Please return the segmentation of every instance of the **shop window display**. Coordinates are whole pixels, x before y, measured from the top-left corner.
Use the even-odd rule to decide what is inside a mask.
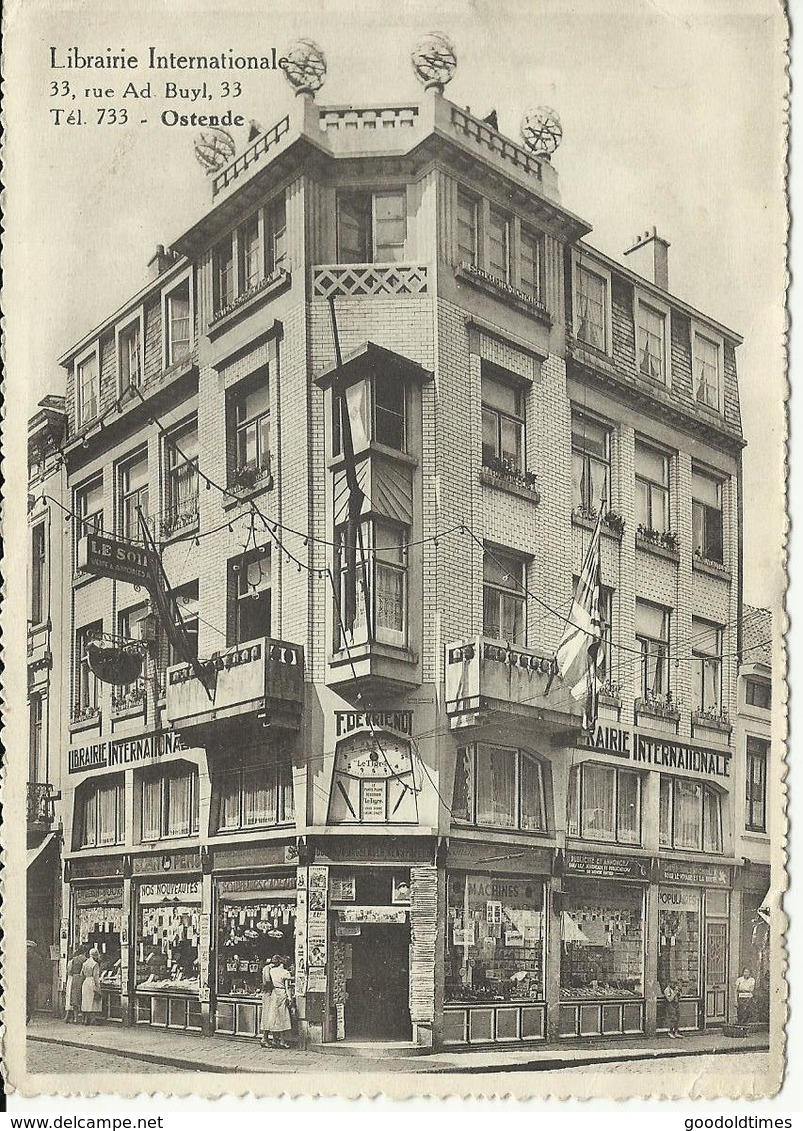
[[[77,907],[76,922],[77,932],[76,945],[88,954],[90,948],[96,948],[100,953],[101,987],[111,989],[121,989],[121,952],[120,948],[121,930],[123,915],[121,906],[101,906],[81,906]]]
[[[644,929],[643,896],[640,888],[592,883],[577,887],[565,894],[561,922],[561,999],[643,997]]]
[[[539,1000],[544,997],[543,974],[544,905],[544,883],[522,878],[502,878],[486,874],[450,874],[448,885],[448,914],[446,948],[446,1002],[494,1002]]]
[[[698,997],[700,990],[700,923],[699,894],[691,892],[685,893],[675,899],[676,906],[659,908],[658,934],[659,938],[658,961],[658,981],[662,987],[671,982],[679,983],[683,997]]]
[[[171,904],[140,906],[136,953],[136,982],[138,990],[156,990],[192,993],[199,993],[199,959],[200,905]]]
[[[296,899],[289,897],[279,899],[259,900],[255,898],[247,902],[221,901],[218,920],[218,968],[217,989],[219,994],[253,997],[262,993],[262,968],[273,954],[292,956],[295,950]]]

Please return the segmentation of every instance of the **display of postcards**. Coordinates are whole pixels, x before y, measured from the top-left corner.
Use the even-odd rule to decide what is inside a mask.
[[[308,905],[311,910],[325,910],[327,903],[326,890],[310,890],[308,894]]]
[[[310,942],[308,959],[310,966],[324,966],[326,962],[326,957],[327,949],[325,943],[314,943]]]
[[[486,906],[486,922],[493,924],[501,924],[502,920],[502,904],[498,901],[487,901]]]
[[[328,878],[328,867],[312,866],[309,868],[308,881],[308,885],[309,889],[326,890]]]

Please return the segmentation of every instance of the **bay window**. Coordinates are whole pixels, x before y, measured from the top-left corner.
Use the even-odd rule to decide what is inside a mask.
[[[199,822],[199,795],[197,767],[181,762],[176,762],[167,767],[147,770],[139,774],[140,838],[143,842],[166,838],[192,835],[198,832]]]
[[[670,611],[663,607],[637,598],[635,616],[636,642],[641,654],[640,675],[640,696],[644,701],[666,700],[670,690],[669,660],[670,650],[669,632],[670,628]]]
[[[722,647],[723,631],[721,627],[697,618],[692,618],[692,661],[691,666],[692,710],[707,712],[720,712],[722,705]]]
[[[345,390],[342,399],[333,391],[333,453],[336,457],[342,451],[341,413],[347,410],[354,451],[361,451],[371,440],[398,451],[406,451],[407,429],[407,391],[404,382],[392,374],[376,371],[369,376],[348,386]]]
[[[365,553],[364,568],[359,539],[357,545],[357,613],[351,642],[364,642],[369,638],[365,614],[366,596],[368,602],[370,623],[375,641],[404,647],[407,642],[408,564],[407,554],[408,528],[393,521],[377,517],[362,522],[362,549]],[[339,610],[336,615],[336,624],[345,611],[348,574],[347,527],[338,527],[336,535],[336,569],[340,580],[339,591]],[[345,646],[341,634],[340,648]]]
[[[524,455],[524,421],[523,394],[520,387],[505,378],[505,372],[483,360],[482,365],[482,465],[493,467],[498,462],[517,471],[523,471]]]
[[[576,409],[572,411],[571,427],[573,510],[594,519],[603,506],[607,507],[609,501],[610,455],[610,428]]]
[[[722,794],[713,786],[694,780],[661,774],[660,785],[659,828],[659,845],[668,848],[717,853],[723,853]]]
[[[218,833],[254,828],[268,827],[291,822],[294,817],[292,766],[289,756],[282,755],[271,761],[257,760],[257,751],[252,750],[245,753],[254,759],[253,764],[243,765],[214,774],[212,781],[213,803],[213,830]]]
[[[395,263],[404,261],[406,230],[406,194],[404,190],[385,191],[345,191],[338,194],[337,211],[338,263]]]
[[[571,767],[569,785],[568,822],[567,832],[569,836],[629,844],[641,844],[641,776],[637,773],[591,762]]]
[[[636,438],[635,450],[636,521],[638,525],[649,531],[665,532],[670,529],[669,487],[670,457]]]
[[[512,644],[525,644],[525,628],[526,618],[524,579],[525,566],[523,560],[505,552],[486,549],[483,561],[483,635],[496,640],[503,640]]]
[[[458,749],[452,812],[455,820],[479,826],[543,832],[547,830],[546,804],[542,763],[524,750],[480,743]]]
[[[723,485],[722,480],[699,469],[692,468],[692,532],[693,552],[699,558],[721,564],[724,564],[723,541],[723,508],[722,501]]]

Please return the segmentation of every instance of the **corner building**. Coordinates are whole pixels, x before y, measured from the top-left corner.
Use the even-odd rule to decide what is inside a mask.
[[[721,1025],[730,1018],[741,900],[730,718],[736,687],[740,593],[740,425],[735,363],[738,336],[668,293],[664,242],[648,235],[632,251],[652,264],[644,274],[605,258],[585,241],[591,227],[562,206],[551,161],[512,141],[432,89],[417,101],[363,109],[327,108],[305,92],[284,117],[211,175],[211,208],[152,264],[148,286],[64,355],[70,412],[68,462],[74,526],[65,896],[72,942],[102,942],[108,1015],[130,1023],[256,1036],[261,966],[273,952],[293,957],[304,1040],[400,1039],[433,1046],[650,1034],[662,1028],[661,987],[670,976],[682,980],[684,1029]],[[138,540],[137,508],[147,515],[186,630],[216,674],[209,694],[151,621],[144,589],[80,570],[80,540],[89,531]],[[583,555],[599,506],[608,508],[602,547],[605,689],[595,734],[583,737],[580,710],[553,667]],[[366,597],[348,634],[342,602],[347,489],[336,402],[333,297],[360,483]],[[97,632],[153,641],[142,675],[124,687],[97,683],[84,657]]]

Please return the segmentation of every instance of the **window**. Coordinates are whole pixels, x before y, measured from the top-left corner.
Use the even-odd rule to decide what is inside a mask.
[[[165,316],[167,332],[166,347],[166,364],[171,365],[189,356],[192,345],[191,305],[190,300],[190,280],[188,277],[168,294],[165,301]]]
[[[525,566],[521,559],[502,551],[485,549],[483,563],[483,635],[513,644],[524,644],[526,635],[524,578]]]
[[[262,279],[262,263],[259,214],[255,214],[239,228],[238,239],[239,261],[239,293],[245,293]]]
[[[536,301],[542,301],[543,279],[544,240],[542,236],[527,231],[522,228],[520,243],[520,289]]]
[[[199,822],[198,768],[178,761],[165,769],[145,771],[140,777],[140,838],[143,842],[166,838],[192,835],[198,832]]]
[[[254,481],[269,473],[270,465],[270,395],[269,374],[266,368],[257,373],[240,387],[235,387],[231,395],[231,400],[234,436],[234,449],[233,460],[236,479],[248,474]]]
[[[572,416],[572,441],[573,511],[594,518],[604,506],[607,510],[610,467],[610,432],[609,428],[574,409]]]
[[[632,844],[641,844],[641,778],[637,773],[589,762],[571,768],[569,786],[568,817],[568,836]]]
[[[373,192],[344,191],[338,195],[338,261],[342,263],[391,263],[402,262],[404,258],[406,227],[406,193],[401,191]]]
[[[272,275],[275,271],[288,268],[286,213],[286,203],[284,194],[282,194],[269,205],[265,212],[267,274]]]
[[[241,643],[269,636],[271,632],[271,556],[268,548],[264,553],[253,554],[233,560],[230,564],[230,606],[231,610],[230,643]]]
[[[771,681],[763,678],[746,677],[745,684],[745,699],[746,705],[765,710],[771,710]]]
[[[79,428],[97,416],[99,404],[99,359],[98,352],[96,351],[76,365],[76,380],[78,401],[77,406],[78,410],[77,415]]]
[[[699,334],[693,333],[694,353],[693,361],[695,394],[697,401],[719,411],[721,396],[720,357],[719,344]]]
[[[41,522],[32,527],[31,534],[31,606],[30,613],[32,625],[38,625],[43,622],[47,614],[47,600],[46,577],[47,554],[46,533],[45,523]]]
[[[100,694],[99,681],[89,666],[88,651],[89,642],[102,634],[102,621],[97,621],[77,630],[75,642],[75,716],[80,717],[96,713],[100,706]]]
[[[43,698],[42,693],[31,693],[29,700],[29,748],[28,783],[43,783],[46,779],[46,752],[43,740],[43,721],[44,717]]]
[[[668,698],[670,688],[669,675],[669,640],[670,610],[649,602],[637,599],[635,615],[636,640],[641,653],[640,694],[642,699],[648,701],[653,700],[664,701]]]
[[[749,830],[766,832],[766,809],[767,771],[769,744],[766,740],[747,735],[746,760],[746,824]]]
[[[119,389],[121,394],[130,388],[138,388],[142,382],[142,345],[140,321],[138,319],[119,332],[118,339],[118,359]]]
[[[712,786],[690,779],[661,775],[659,817],[659,844],[663,847],[719,853],[723,852],[722,801],[720,792]]]
[[[636,519],[638,526],[650,531],[667,532],[670,528],[669,487],[669,473],[670,461],[669,457],[637,439],[635,445],[635,471]]]
[[[248,764],[213,775],[212,788],[213,827],[216,832],[221,833],[250,828],[256,828],[288,823],[294,820],[294,806],[292,766],[289,756],[282,754],[269,762],[262,761],[264,754],[255,750],[245,751]]]
[[[540,761],[523,750],[485,744],[475,744],[458,749],[452,816],[457,820],[477,825],[537,831],[547,831],[543,768]]]
[[[148,516],[148,465],[147,450],[143,451],[118,467],[118,488],[119,508],[118,519],[120,536],[126,539],[136,541],[141,539],[141,529],[139,521],[139,512],[145,520]]]
[[[199,654],[198,647],[199,623],[199,592],[198,581],[195,580],[172,590],[172,595],[191,650],[197,659]],[[167,666],[180,663],[185,661],[185,657],[177,654],[172,645],[168,645]]]
[[[231,233],[216,245],[213,254],[213,258],[215,309],[217,313],[231,304],[237,296],[237,275],[235,269],[234,246],[233,238]]]
[[[717,713],[722,708],[722,645],[723,631],[721,627],[697,618],[692,618],[692,659],[691,672],[692,694],[692,710]]]
[[[666,383],[666,316],[661,312],[638,300],[638,373]]]
[[[126,640],[144,640],[144,622],[150,611],[149,603],[144,602],[119,614],[119,636]],[[112,690],[112,707],[122,708],[135,706],[144,702],[145,698],[145,679],[144,672],[130,684],[120,685],[115,685]]]
[[[103,479],[101,475],[76,489],[74,509],[80,520],[77,524],[77,535],[79,539],[90,533],[100,533],[103,528]]]
[[[353,634],[353,641],[365,640],[367,636],[363,580],[366,575],[373,640],[404,647],[407,642],[407,579],[408,573],[407,544],[409,532],[407,527],[381,518],[375,518],[362,523],[362,537],[367,559],[367,569],[363,571],[358,542],[357,555],[357,613]],[[345,588],[347,581],[346,527],[339,527],[337,533],[337,569],[340,579],[340,609],[345,609]]]
[[[165,513],[162,523],[162,533],[166,535],[193,523],[198,518],[198,437],[197,420],[193,420],[168,435],[165,442],[166,479],[165,486]]]
[[[488,272],[505,282],[510,282],[510,220],[503,214],[492,208],[489,212],[488,233]]]
[[[578,339],[601,350],[607,350],[607,335],[606,331],[607,313],[607,282],[605,278],[586,268],[578,266],[576,270],[576,321],[575,332]]]
[[[724,564],[723,545],[722,481],[700,470],[692,469],[692,534],[694,554],[701,559]]]
[[[399,451],[406,451],[406,414],[407,394],[405,384],[394,376],[376,371],[372,376],[351,385],[345,390],[344,400],[349,415],[354,451],[360,451],[371,440]],[[334,393],[333,425],[333,454],[338,455],[341,451],[341,415],[343,404]]]
[[[485,466],[492,466],[500,462],[518,471],[523,471],[524,453],[524,440],[523,397],[521,389],[509,381],[500,378],[501,372],[487,362],[482,362],[482,461]]]
[[[478,201],[462,190],[458,190],[457,203],[457,253],[458,263],[471,266],[478,266]]]
[[[96,847],[124,843],[124,783],[121,776],[110,778],[95,778],[80,785],[76,791],[77,826],[78,834],[76,847]]]

